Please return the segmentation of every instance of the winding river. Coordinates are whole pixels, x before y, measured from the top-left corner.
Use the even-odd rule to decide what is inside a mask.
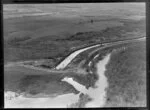
[[[105,97],[106,93],[105,88],[107,88],[108,84],[107,85],[107,80],[104,74],[105,70],[105,67],[109,60],[110,56],[110,54],[108,54],[105,58],[97,63],[97,73],[99,77],[99,79],[96,83],[96,88],[92,88],[86,89],[87,88],[83,85],[75,81],[74,79],[70,77],[66,77],[61,80],[64,81],[72,85],[75,89],[79,91],[80,93],[78,94],[74,94],[72,93],[60,95],[53,98],[49,97],[39,98],[29,98],[22,96],[24,95],[18,95],[16,98],[16,93],[12,92],[6,92],[5,95],[5,108],[65,108],[72,104],[73,103],[77,103],[79,100],[79,96],[80,94],[81,93],[86,94],[91,98],[92,98],[92,101],[88,102],[85,107],[102,107],[105,102]]]
[[[9,91],[5,92],[5,99],[4,97],[5,108],[61,108],[59,107],[64,108],[68,107],[73,103],[77,103],[79,100],[79,95],[82,93],[87,95],[92,99],[91,101],[86,103],[85,107],[103,107],[103,106],[105,103],[106,92],[105,90],[108,86],[107,79],[105,76],[105,67],[108,63],[111,55],[111,53],[110,53],[107,55],[100,61],[96,64],[97,69],[97,73],[99,78],[95,84],[96,88],[90,88],[88,89],[83,85],[77,82],[71,77],[65,77],[65,78],[61,80],[64,81],[68,83],[74,87],[74,88],[80,92],[81,93],[75,94],[72,93],[60,95],[53,98],[49,97],[39,98],[34,98],[24,97],[24,95],[18,95],[17,93]],[[99,44],[100,45],[96,45],[82,49],[76,51],[71,54],[62,61],[56,68],[57,69],[62,69],[66,67],[78,54],[88,49],[99,46],[101,45]],[[114,43],[114,45],[121,44],[127,42],[131,42],[141,40],[145,40],[145,36],[144,38],[138,38],[134,40],[119,41],[119,42]],[[94,58],[94,59],[98,57],[99,55],[97,54]],[[8,67],[13,65],[14,67],[13,63],[9,65],[8,66]],[[111,44],[111,42],[109,46],[113,46]]]
[[[92,48],[100,46],[102,44],[98,44],[93,46],[87,47],[83,49],[78,50],[72,53],[67,57],[59,64],[56,66],[56,69],[64,69],[76,56],[82,52]]]
[[[96,83],[96,85],[95,83],[96,88],[92,88],[86,89],[85,86],[82,85],[73,80],[73,78],[66,78],[66,77],[61,81],[65,81],[74,86],[74,88],[75,88],[79,91],[81,92],[79,93],[87,94],[91,99],[92,97],[92,101],[88,102],[86,105],[86,107],[102,107],[105,103],[106,91],[104,90],[108,87],[107,78],[106,79],[104,72],[105,74],[105,67],[109,61],[111,54],[107,54],[109,55],[106,55],[104,59],[98,62],[96,66],[97,69],[97,73],[99,78]]]

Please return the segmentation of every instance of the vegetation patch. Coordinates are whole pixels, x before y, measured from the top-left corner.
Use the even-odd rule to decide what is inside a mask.
[[[81,93],[80,96],[79,101],[68,106],[68,108],[85,108],[86,103],[92,100],[86,93],[85,95]]]
[[[51,58],[54,59],[61,58],[59,57],[64,58],[73,51],[72,48],[78,49],[82,47],[98,43],[108,42],[118,40],[131,38],[140,37],[145,35],[145,20],[138,21],[119,19],[118,18],[114,19],[115,18],[109,20],[109,22],[113,22],[117,20],[119,22],[125,25],[114,25],[114,26],[106,24],[99,20],[98,22],[90,23],[88,22],[83,25],[84,24],[76,24],[81,20],[73,18],[72,19],[74,20],[69,19],[57,18],[58,19],[51,18],[47,19],[48,16],[44,17],[36,17],[36,18],[32,16],[33,17],[12,18],[4,20],[4,50],[5,62],[36,59],[47,59]],[[97,25],[98,23],[99,27],[94,28],[94,25]],[[98,17],[97,16],[97,20],[102,18]],[[54,65],[59,63],[55,62]],[[83,26],[87,24],[89,25],[87,26]],[[102,29],[101,30],[102,27],[106,27]],[[126,35],[127,32],[131,32],[127,34]],[[93,27],[90,26],[92,25]]]
[[[112,53],[110,61],[106,67],[107,69],[105,73],[108,80],[109,87],[107,89],[107,101],[105,106],[108,107],[132,107],[130,106],[137,107],[144,107],[146,103],[146,55],[145,42],[141,42],[137,43],[133,43],[127,46],[129,47],[125,50],[116,51]]]

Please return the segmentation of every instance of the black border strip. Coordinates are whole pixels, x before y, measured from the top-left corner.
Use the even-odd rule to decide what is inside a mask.
[[[104,2],[102,3],[111,2],[145,2],[148,0],[2,0],[2,2],[7,4],[8,2],[8,4],[11,3],[11,4],[14,3],[14,4],[17,3],[17,4],[24,3],[98,3],[102,2],[100,3]]]
[[[0,19],[1,17],[0,21],[1,25],[1,29],[0,44],[0,48],[1,46],[0,51],[0,70],[1,68],[0,77],[0,82],[1,80],[0,85],[0,109],[4,107],[4,57],[3,52],[4,54],[3,41],[3,5],[0,6],[0,12],[1,16]]]
[[[149,88],[150,74],[150,58],[149,60],[150,56],[150,49],[149,44],[150,46],[149,42],[150,44],[150,30],[149,32],[150,26],[150,3],[148,0],[146,3],[146,56],[147,66],[146,64],[147,78],[146,80],[147,84],[147,94],[146,92],[147,96],[147,106],[148,110],[150,109],[150,107],[149,102],[150,104],[149,99],[149,91],[150,93]]]
[[[149,31],[150,27],[150,20],[149,22],[150,16],[150,2],[147,0],[100,0],[102,1],[94,0],[75,0],[77,1],[71,0],[73,1],[69,0],[3,0],[3,1],[1,0],[0,12],[1,16],[1,40],[0,44],[1,42],[0,57],[0,64],[2,72],[1,74],[0,72],[0,79],[1,77],[0,82],[1,80],[0,87],[0,109],[3,109],[4,107],[4,92],[3,94],[4,88],[4,58],[3,51],[4,53],[3,40],[3,12],[2,8],[3,10],[3,5],[1,4],[24,4],[28,3],[26,4],[35,3],[101,3],[105,2],[103,3],[112,2],[146,2],[146,38],[147,36],[146,40],[146,44],[147,58],[146,56],[147,62],[147,107],[127,107],[123,108],[125,107],[118,108],[114,107],[116,108],[93,108],[96,109],[104,109],[109,110],[113,109],[118,110],[149,110],[149,88],[150,70],[149,66],[150,62],[149,58],[150,54],[149,56],[150,48],[148,46],[150,41],[149,37],[150,35]],[[45,109],[49,109],[51,108],[47,108]]]

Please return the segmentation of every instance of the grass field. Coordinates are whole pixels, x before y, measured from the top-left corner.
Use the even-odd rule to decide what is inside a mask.
[[[121,50],[114,52],[113,52],[110,62],[107,66],[107,70],[106,73],[105,73],[108,79],[109,86],[107,90],[107,101],[105,106],[108,107],[133,107],[139,107],[146,106],[146,49],[145,42],[141,42],[139,43],[134,43],[131,45],[127,46],[127,49],[125,50]]]
[[[111,58],[109,62],[106,67],[107,69],[105,72],[108,82],[108,87],[106,90],[107,95],[106,99],[107,99],[104,107],[146,107],[147,98],[146,91],[146,46],[145,41],[140,41],[138,42],[130,43],[117,45],[97,51],[92,55],[94,56],[98,54],[99,54],[98,60],[92,60],[93,57],[87,57],[86,55],[86,59],[93,62],[93,66],[89,67],[88,68],[88,63],[84,63],[84,68],[89,69],[93,71],[93,75],[88,74],[86,75],[86,79],[88,79],[88,83],[87,87],[94,87],[94,85],[98,78],[96,74],[96,68],[95,66],[100,59],[107,54],[111,52],[112,53]],[[83,100],[83,103],[82,101],[71,106],[79,107],[83,107],[82,104],[84,105],[87,100],[87,98],[85,94]],[[80,80],[78,80],[78,82],[83,82]]]
[[[145,36],[145,20],[138,21],[130,19],[126,19],[126,17],[134,17],[138,13],[143,16],[144,14],[143,7],[139,5],[129,4],[123,11],[117,10],[113,11],[100,4],[97,5],[88,4],[82,9],[83,4],[79,4],[75,6],[73,4],[68,7],[65,3],[64,5],[53,6],[53,5],[49,7],[45,6],[35,5],[36,6],[29,5],[25,6],[13,5],[4,5],[4,55],[5,63],[12,61],[28,60],[33,59],[54,59],[56,62],[59,61],[58,58],[61,58],[69,54],[72,50],[73,47],[77,49],[85,45],[95,43],[120,39],[125,39],[135,37]],[[46,15],[32,16],[32,14],[37,13],[44,13],[51,12],[53,15]],[[11,15],[16,16],[24,14],[29,14],[30,12],[30,16],[19,17],[13,18],[10,17]],[[136,9],[131,12],[126,10],[133,7]],[[75,10],[79,10],[74,12],[70,10],[71,6]],[[54,14],[59,11],[60,15]],[[102,7],[100,9],[95,7],[99,7],[99,5]],[[88,6],[93,7],[89,10]],[[103,14],[101,15],[99,11]],[[106,15],[103,13],[108,13]],[[115,8],[115,6],[111,8]],[[84,13],[82,14],[78,12]],[[120,16],[113,16],[118,15]],[[57,6],[57,11],[56,9]]]
[[[4,72],[5,72],[4,76],[5,90],[8,91],[12,91],[21,93],[24,92],[27,94],[35,95],[40,93],[49,94],[60,94],[72,92],[78,93],[77,92],[72,86],[67,83],[63,82],[61,82],[61,79],[67,74],[59,73],[53,73],[36,70],[31,69],[23,67],[19,67],[15,66],[16,67],[11,67],[5,68]]]
[[[78,39],[73,41],[69,40],[71,36],[79,32],[94,31],[99,31],[106,28],[108,24],[111,28],[111,26],[119,25],[122,23],[109,22],[111,23],[105,22],[99,23],[99,27],[101,24],[101,27],[97,28],[98,23],[93,23],[91,28],[91,23],[81,24],[75,24],[76,22],[78,23],[79,22],[78,18],[74,20],[74,19],[69,20],[63,19],[58,19],[52,18],[48,20],[44,20],[47,18],[42,18],[39,20],[31,20],[35,18],[33,17],[34,18],[29,18],[13,19],[4,21],[4,36],[5,43],[4,41],[5,57],[5,61],[24,60],[30,59],[49,58],[61,57],[68,53],[72,47],[74,47],[85,44],[88,42],[86,41],[79,41]],[[26,55],[23,54],[26,53]],[[11,56],[8,55],[12,54],[11,55]],[[12,30],[11,32],[9,31]]]
[[[42,5],[42,7],[38,5],[36,6],[8,6],[4,11],[4,63],[29,60],[34,61],[40,61],[36,64],[41,67],[50,68],[54,67],[67,56],[74,51],[78,49],[99,43],[143,37],[146,37],[146,26],[145,19],[138,20],[141,16],[145,16],[143,6],[131,4],[126,7],[122,7],[119,4],[118,10],[114,4],[110,9],[108,4],[97,9],[98,5],[87,4],[86,6],[82,6],[82,4],[75,6],[72,5],[68,6],[64,4],[64,5],[53,6],[49,7]],[[69,70],[65,73],[55,73],[31,69],[19,66],[9,67],[4,67],[4,77],[5,91],[24,92],[31,95],[37,95],[41,93],[49,95],[50,94],[62,94],[71,92],[78,93],[73,86],[65,82],[59,81],[66,76],[73,77],[75,81],[88,87],[93,87],[98,78],[96,72],[96,63],[104,57],[108,53],[112,52],[111,58],[106,68],[107,70],[105,74],[108,80],[109,87],[107,89],[107,99],[105,107],[118,107],[145,106],[146,102],[146,56],[145,42],[141,41],[137,43],[122,44],[98,50],[99,46],[93,49],[90,49],[78,55],[64,70]],[[84,94],[78,102],[70,106],[83,106],[90,99]],[[99,53],[99,57],[94,60],[93,57]],[[87,66],[91,60],[92,62],[91,66]],[[34,13],[39,14],[38,16],[33,16]],[[94,73],[92,74],[88,74],[90,70]],[[68,11],[71,7],[72,11]],[[77,69],[80,71],[72,71]],[[18,16],[25,16],[23,17],[16,17]],[[131,11],[127,10],[131,8]],[[45,13],[47,15],[41,15]]]
[[[5,90],[12,91],[24,92],[28,94],[35,95],[42,93],[49,95],[55,94],[59,94],[71,92],[78,93],[72,86],[64,82],[59,81],[64,77],[67,76],[72,77],[78,82],[88,87],[94,86],[95,82],[97,81],[96,68],[94,65],[104,56],[108,53],[112,52],[112,55],[109,63],[106,68],[107,68],[107,70],[105,74],[107,78],[109,85],[107,89],[107,101],[105,105],[105,107],[120,107],[125,106],[123,107],[129,106],[129,107],[133,106],[135,107],[142,106],[146,106],[146,55],[145,42],[143,41],[139,41],[139,42],[123,44],[118,45],[95,51],[94,53],[89,56],[87,55],[85,58],[87,61],[82,67],[89,69],[93,71],[93,74],[79,74],[71,72],[65,73],[49,73],[41,71],[35,70],[30,69],[22,67],[10,67],[5,70]],[[84,99],[80,102],[82,103],[77,103],[77,105],[71,105],[74,106],[80,106],[85,104],[84,100],[88,100],[83,98]],[[88,67],[88,61],[92,61],[93,65],[90,67]],[[98,54],[99,54],[99,56],[97,60],[93,60],[93,57]],[[85,59],[80,59],[79,63]],[[78,65],[77,61],[74,65]]]
[[[86,44],[99,43],[106,41],[108,41],[120,39],[125,39],[129,38],[145,36],[145,26],[144,28],[145,21],[137,21],[139,22],[126,23],[125,26],[118,27],[114,28],[106,28],[105,30],[101,31],[94,31],[96,30],[89,32],[82,32],[82,27],[81,32],[73,35],[73,33],[67,36],[65,36],[62,32],[60,37],[58,30],[64,29],[61,27],[57,27],[57,29],[51,29],[47,28],[47,30],[46,30],[41,27],[43,31],[43,32],[38,31],[38,32],[31,31],[34,33],[36,33],[37,37],[33,34],[27,35],[26,30],[22,29],[26,32],[21,33],[23,32],[20,29],[16,31],[20,31],[17,33],[15,32],[14,34],[10,33],[8,33],[8,39],[6,36],[6,41],[4,36],[5,43],[4,41],[4,48],[5,62],[14,61],[24,60],[37,59],[54,59],[58,62],[57,58],[62,58],[70,53],[73,50],[70,48],[78,46],[79,47]],[[50,31],[48,30],[57,30],[57,35],[50,35]],[[17,22],[15,27],[21,28],[19,27]],[[12,25],[13,30],[15,26]],[[128,32],[131,32],[128,34],[124,34]],[[22,26],[25,23],[21,23]],[[45,31],[49,33],[45,34]],[[6,26],[10,28],[11,26]],[[6,29],[4,28],[4,30],[8,30]],[[64,24],[66,24],[65,21]],[[24,27],[27,25],[23,26]],[[37,33],[40,32],[39,34]]]

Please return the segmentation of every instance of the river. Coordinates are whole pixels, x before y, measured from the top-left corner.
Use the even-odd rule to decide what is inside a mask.
[[[97,69],[97,73],[99,78],[96,83],[95,86],[97,88],[91,88],[91,87],[88,89],[84,88],[86,87],[82,85],[73,80],[73,78],[64,78],[63,81],[65,81],[74,86],[74,88],[75,88],[82,93],[88,95],[91,99],[92,97],[92,101],[88,102],[86,105],[86,107],[102,107],[105,103],[106,92],[105,90],[108,86],[107,79],[104,73],[105,73],[105,67],[108,62],[109,62],[110,56],[112,54],[107,54],[109,55],[105,56],[105,58],[97,63],[96,67]]]
[[[107,79],[105,76],[105,67],[106,65],[109,61],[111,54],[107,54],[104,59],[98,62],[96,66],[97,68],[97,73],[99,77],[99,78],[95,84],[95,86],[98,88],[93,88],[85,89],[87,88],[83,85],[75,81],[73,78],[69,77],[65,77],[62,81],[65,81],[73,86],[74,86],[74,88],[80,92],[79,94],[75,94],[71,93],[57,96],[54,98],[49,97],[45,98],[29,98],[25,97],[22,95],[16,97],[14,94],[16,94],[16,93],[9,91],[5,92],[5,96],[8,98],[5,98],[5,108],[44,108],[58,108],[63,107],[65,108],[69,106],[70,104],[78,102],[80,93],[86,94],[93,99],[84,106],[87,107],[103,107],[103,106],[105,103],[106,92],[105,90],[108,86]],[[56,68],[57,69],[62,69],[68,65],[78,54],[88,49],[99,46],[101,45],[96,45],[94,46],[93,46],[78,50],[74,52],[63,60]],[[116,45],[120,43],[123,43],[123,41],[118,42],[114,43]],[[143,40],[146,38],[139,38],[135,40]],[[14,64],[11,64],[7,66],[9,67],[10,65],[10,67]],[[12,97],[13,98],[9,100],[10,97]],[[95,58],[99,56],[97,55],[96,55]],[[128,39],[127,42],[129,42]],[[110,46],[112,46],[111,44]]]
[[[89,49],[96,47],[101,46],[101,44],[98,44],[93,46],[87,47],[83,49],[78,50],[72,53],[61,62],[61,63],[57,65],[55,69],[59,69],[57,70],[62,69],[64,69],[76,56],[82,52],[83,52]],[[142,37],[140,38],[128,39],[120,41],[122,40],[119,41],[116,41],[112,43],[112,42],[107,43],[103,43],[104,46],[105,44],[105,46],[101,48],[105,48],[106,46],[110,46],[126,43],[133,42],[142,41],[140,40],[145,40],[146,38],[147,37]]]
[[[78,94],[68,93],[70,94],[65,94],[57,96],[54,98],[49,97],[45,98],[29,98],[22,96],[24,95],[18,95],[16,98],[16,93],[8,91],[9,92],[5,92],[5,108],[41,108],[63,108],[61,107],[65,108],[72,104],[73,103],[77,103],[79,100],[79,96],[80,94],[81,93],[86,94],[91,98],[92,98],[92,101],[88,102],[85,107],[102,107],[105,102],[106,93],[105,89],[106,89],[108,85],[107,83],[107,79],[104,74],[105,70],[105,67],[109,60],[110,56],[110,54],[108,54],[105,58],[97,63],[97,73],[99,77],[99,78],[95,85],[96,87],[97,88],[93,88],[85,89],[87,88],[83,85],[75,81],[73,78],[65,77],[65,78],[61,80],[64,81],[72,85],[75,89],[79,91],[80,93]]]
[[[56,66],[56,69],[64,69],[76,56],[82,52],[92,48],[100,46],[102,44],[98,44],[93,46],[87,47],[83,49],[78,50],[72,53],[67,57],[59,64]]]

